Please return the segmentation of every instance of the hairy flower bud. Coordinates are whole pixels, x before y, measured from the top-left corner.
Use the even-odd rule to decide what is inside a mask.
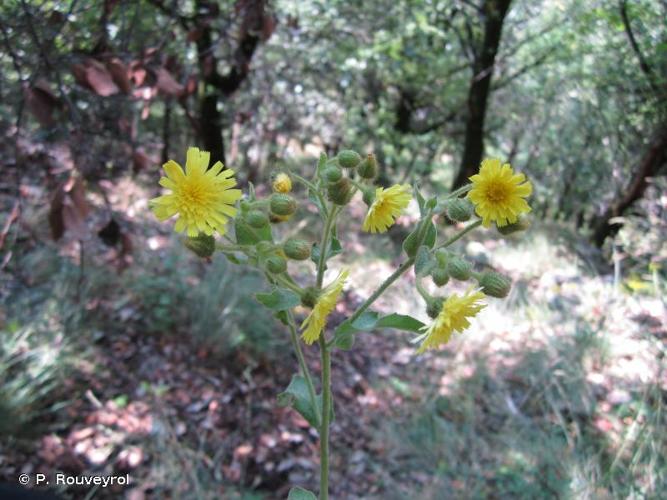
[[[215,240],[213,236],[201,233],[195,237],[190,237],[185,240],[184,243],[186,247],[198,256],[202,258],[207,258],[212,256],[215,250]]]
[[[273,214],[280,216],[288,216],[292,215],[296,211],[297,205],[296,201],[290,195],[281,193],[274,193],[270,199],[270,209]]]
[[[294,238],[289,238],[283,245],[283,250],[288,258],[295,260],[305,260],[309,258],[311,254],[311,244],[306,241]]]
[[[472,267],[470,263],[463,259],[459,257],[454,256],[448,261],[447,266],[447,271],[450,276],[455,279],[462,281],[468,280],[471,276],[472,271]]]
[[[343,177],[339,181],[328,185],[327,190],[328,199],[338,205],[345,205],[350,201],[352,194],[352,184],[348,178]]]
[[[376,192],[375,188],[366,188],[363,192],[362,198],[364,203],[369,207],[371,206],[374,201],[376,196]]]
[[[323,177],[327,182],[332,183],[338,182],[342,177],[342,171],[338,166],[334,165],[330,165],[326,167],[323,173]]]
[[[441,287],[445,285],[449,280],[449,275],[446,269],[440,267],[436,267],[431,273],[432,279],[435,285]]]
[[[507,296],[511,288],[511,280],[507,277],[499,273],[491,271],[484,272],[479,279],[479,284],[481,287],[483,293],[489,296],[499,298],[503,298]]]
[[[427,303],[426,311],[429,317],[433,319],[437,318],[440,313],[442,309],[442,299],[431,298]]]
[[[451,200],[447,203],[446,212],[448,218],[453,221],[458,222],[463,222],[468,220],[472,217],[474,209],[473,205],[468,200],[461,198],[456,198]]]
[[[530,227],[530,223],[527,218],[522,217],[517,220],[517,222],[500,227],[497,227],[498,232],[503,235],[509,235],[518,232],[526,230]]]
[[[266,266],[268,271],[274,274],[279,274],[287,270],[287,263],[285,259],[281,257],[276,255],[277,256],[272,256],[268,258],[266,262]]]
[[[439,248],[441,249],[436,250],[435,254],[437,262],[439,267],[445,268],[446,267],[449,256],[449,252],[445,249],[443,248]]]
[[[288,221],[292,216],[290,215],[283,216],[274,214],[275,213],[270,213],[269,215],[269,219],[270,223],[275,224]]]
[[[355,168],[361,161],[361,156],[356,152],[352,150],[342,150],[337,154],[337,159],[341,167],[351,169]]]
[[[259,229],[265,226],[270,222],[267,215],[261,211],[256,209],[251,211],[245,216],[246,220],[251,227]]]
[[[378,172],[378,167],[376,158],[374,154],[370,153],[357,167],[357,171],[360,176],[365,179],[373,179],[377,176]]]
[[[306,288],[301,295],[301,304],[306,307],[310,308],[314,307],[320,294],[320,290],[316,287],[312,286]]]
[[[290,176],[284,172],[280,172],[274,177],[272,184],[272,188],[274,192],[281,193],[287,193],[291,192],[292,188],[292,182]]]

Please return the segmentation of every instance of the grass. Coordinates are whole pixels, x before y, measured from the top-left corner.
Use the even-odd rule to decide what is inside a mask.
[[[382,439],[391,436],[390,462],[396,467],[384,475],[386,490],[395,492],[393,498],[441,499],[444,490],[450,498],[659,498],[667,483],[667,465],[664,454],[667,444],[664,393],[659,382],[664,379],[664,345],[631,323],[619,322],[618,318],[627,318],[628,298],[614,293],[613,282],[600,280],[584,259],[573,259],[567,248],[548,244],[548,238],[541,235],[525,242],[502,244],[492,252],[493,264],[514,274],[516,284],[509,300],[493,305],[479,318],[477,330],[461,338],[449,349],[421,362],[419,387],[411,389],[422,394],[422,405],[409,405],[398,413],[394,421],[381,427]],[[639,378],[623,372],[629,351],[655,369]],[[448,383],[436,383],[445,372]],[[614,390],[623,394],[615,402]],[[517,341],[515,331],[524,332]],[[503,348],[492,347],[497,340]]]

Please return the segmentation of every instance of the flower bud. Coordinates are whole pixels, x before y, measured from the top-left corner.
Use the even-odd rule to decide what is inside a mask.
[[[350,200],[352,195],[352,184],[348,178],[342,177],[338,182],[329,184],[327,190],[328,199],[334,203],[338,205],[343,205],[347,204]]]
[[[285,194],[291,192],[292,188],[292,182],[290,176],[284,172],[279,172],[275,177],[272,183],[272,187],[274,192],[281,193]]]
[[[517,222],[500,227],[497,227],[498,232],[503,235],[509,235],[518,232],[526,230],[530,227],[530,223],[528,219],[524,217],[517,219]]]
[[[297,205],[295,200],[290,195],[281,193],[274,193],[270,199],[270,209],[273,214],[280,216],[289,216],[293,214],[296,210]]]
[[[446,269],[440,267],[436,267],[431,274],[433,282],[436,286],[441,287],[445,285],[449,280],[449,275]]]
[[[448,218],[453,221],[458,222],[463,222],[468,220],[472,217],[474,209],[473,205],[468,200],[461,198],[456,198],[451,200],[447,203],[446,212]]]
[[[470,263],[463,259],[455,256],[450,259],[447,264],[446,268],[448,273],[452,278],[462,281],[468,280],[471,276],[472,271],[472,267]]]
[[[306,288],[301,295],[301,304],[306,307],[310,308],[314,307],[320,294],[320,290],[316,287],[312,286]]]
[[[443,303],[442,299],[434,298],[428,301],[426,311],[428,315],[431,319],[435,319],[440,313],[442,309],[442,305]]]
[[[266,214],[259,210],[254,209],[250,211],[245,218],[248,223],[251,227],[259,229],[264,227],[270,222]]]
[[[503,298],[507,296],[511,288],[511,280],[507,277],[499,273],[491,271],[484,272],[479,280],[479,284],[482,288],[482,292],[489,296],[499,298]]]
[[[330,165],[326,167],[323,173],[323,177],[327,182],[332,183],[338,182],[342,177],[342,171],[338,166],[334,165]]]
[[[268,271],[274,274],[279,274],[287,270],[287,263],[285,259],[279,256],[270,256],[266,262],[266,266]]]
[[[439,267],[445,268],[447,264],[448,256],[449,258],[449,253],[446,249],[442,248],[436,250],[435,254],[437,262]]]
[[[357,171],[360,176],[365,179],[373,179],[377,176],[378,172],[378,167],[376,158],[374,154],[370,153],[357,167]]]
[[[275,224],[276,224],[287,221],[291,218],[291,215],[284,215],[286,216],[279,215],[273,214],[275,213],[270,213],[269,215],[269,219],[270,223]]]
[[[366,188],[368,189],[364,189],[362,198],[365,204],[370,207],[371,206],[375,199],[376,193],[376,189],[374,188]]]
[[[283,250],[286,256],[291,259],[296,260],[305,260],[309,258],[311,254],[311,244],[306,241],[294,238],[289,238],[283,245]]]
[[[185,246],[201,258],[208,258],[212,256],[215,250],[215,240],[213,236],[201,233],[194,238],[190,237],[184,241]]]
[[[361,161],[361,156],[356,152],[352,150],[342,150],[337,154],[337,159],[341,167],[351,169],[355,168]]]

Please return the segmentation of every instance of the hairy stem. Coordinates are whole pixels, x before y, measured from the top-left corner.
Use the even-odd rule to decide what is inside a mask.
[[[315,389],[310,372],[306,363],[304,355],[298,338],[296,326],[292,311],[290,309],[287,313],[290,332],[291,341],[297,358],[301,373],[306,381],[311,404],[315,412],[317,425],[319,426],[321,421],[321,416],[317,402]]]
[[[329,431],[332,401],[331,386],[331,369],[330,352],[324,335],[322,334],[319,339],[321,355],[322,385],[322,409],[320,431],[320,500],[328,500],[329,460]]]
[[[440,248],[444,248],[449,246],[458,240],[471,231],[478,227],[482,224],[482,220],[479,220],[469,225],[460,232],[450,238],[441,244],[436,247],[436,249]]]
[[[381,296],[388,287],[392,284],[406,271],[411,267],[414,262],[414,257],[411,257],[398,267],[373,293],[355,312],[347,321],[351,324],[372,305],[375,300]]]

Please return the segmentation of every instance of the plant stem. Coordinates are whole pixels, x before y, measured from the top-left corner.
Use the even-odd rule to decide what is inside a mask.
[[[311,182],[304,178],[296,174],[291,173],[295,180],[303,184],[317,196],[324,210],[324,216],[328,216],[329,214],[326,206],[326,202],[323,196],[317,186]]]
[[[329,458],[329,431],[331,412],[332,397],[331,390],[331,376],[330,372],[331,368],[330,353],[325,336],[322,334],[319,339],[321,355],[322,385],[322,409],[320,431],[320,500],[328,500]]]
[[[449,246],[461,238],[469,232],[480,226],[482,224],[482,220],[478,220],[473,223],[469,225],[460,232],[436,247],[436,249],[447,247]]]
[[[471,185],[473,184],[467,184],[456,190],[448,194],[446,197],[448,199],[460,196],[460,195],[465,193],[471,190],[473,186]]]
[[[290,335],[293,347],[297,358],[301,373],[306,381],[311,404],[315,412],[317,425],[319,426],[321,421],[321,415],[317,403],[315,390],[311,375],[305,360],[305,358],[298,338],[296,326],[292,311],[288,309],[287,313],[288,319],[288,324],[290,331]]]
[[[320,288],[322,287],[327,250],[329,238],[332,226],[337,214],[337,208],[333,205],[327,215],[320,245],[320,252],[317,269],[317,287]]]
[[[415,260],[413,256],[398,267],[373,293],[355,312],[347,321],[352,323],[367,310],[378,297],[406,271],[411,267]]]
[[[286,287],[300,295],[303,291],[302,288],[295,284],[288,281],[285,277],[278,275],[279,276],[275,276],[276,281]]]

